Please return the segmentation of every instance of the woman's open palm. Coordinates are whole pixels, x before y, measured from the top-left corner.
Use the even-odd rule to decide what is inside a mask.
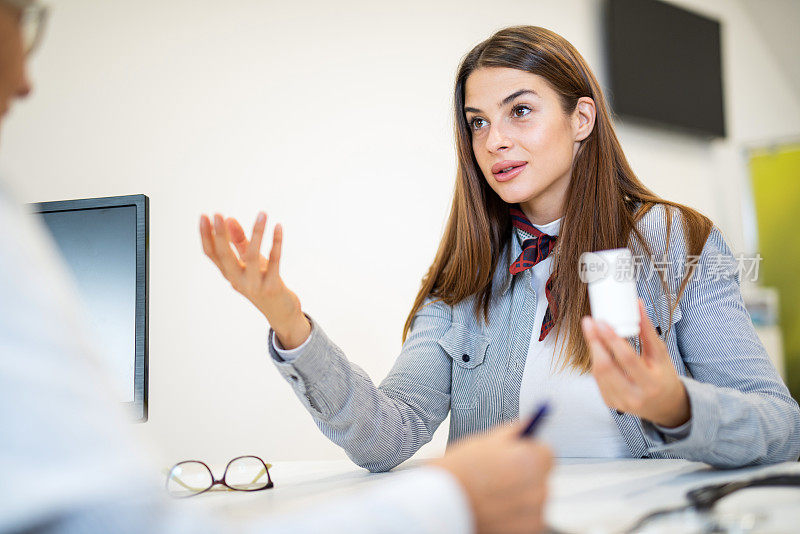
[[[225,219],[219,214],[215,214],[213,224],[205,213],[200,217],[200,231],[204,253],[210,258],[235,290],[243,295],[261,311],[276,331],[291,324],[298,316],[302,316],[299,298],[283,283],[279,272],[283,234],[281,225],[277,224],[274,230],[272,247],[267,259],[260,252],[267,217],[263,212],[259,212],[249,242],[239,222],[232,217]]]

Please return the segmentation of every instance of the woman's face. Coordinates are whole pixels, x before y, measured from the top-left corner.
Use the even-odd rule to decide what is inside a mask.
[[[557,94],[542,76],[511,68],[492,67],[475,69],[468,77],[465,86],[465,114],[468,127],[471,131],[473,152],[480,168],[490,187],[507,203],[520,203],[523,210],[534,224],[550,223],[562,215],[564,200],[571,176],[572,165],[581,141],[590,133],[594,122],[594,103],[589,97],[581,97],[573,114],[564,114]]]

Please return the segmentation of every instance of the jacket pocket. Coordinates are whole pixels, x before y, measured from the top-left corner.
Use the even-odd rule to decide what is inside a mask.
[[[451,408],[456,409],[468,409],[476,406],[482,384],[483,364],[490,341],[489,337],[469,331],[464,325],[454,323],[450,328],[438,341],[439,345],[443,348],[452,359],[451,374]]]

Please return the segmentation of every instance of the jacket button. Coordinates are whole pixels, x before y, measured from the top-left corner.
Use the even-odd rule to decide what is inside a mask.
[[[298,381],[298,376],[293,374],[291,374],[290,377],[293,381]]]
[[[464,354],[462,357],[462,360],[465,362],[469,362],[470,358],[468,354]]]

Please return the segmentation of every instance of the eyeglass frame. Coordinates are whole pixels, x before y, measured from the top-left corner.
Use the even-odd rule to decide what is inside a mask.
[[[220,479],[216,479],[212,470],[205,462],[198,460],[187,460],[176,463],[167,473],[165,484],[165,488],[168,494],[174,498],[187,498],[202,494],[210,490],[215,486],[222,485],[233,491],[242,491],[249,492],[260,491],[274,487],[269,471],[272,465],[266,462],[260,457],[253,455],[243,455],[234,458],[229,461],[226,466],[223,475]],[[177,467],[188,463],[197,463],[203,465],[207,470],[212,481],[208,488],[196,493],[181,496],[170,493],[169,488],[169,484],[172,477],[172,473]],[[235,488],[229,485],[225,480],[229,468],[232,463],[243,458],[254,458],[260,461],[264,467],[269,482],[263,488],[245,489]],[[181,482],[177,482],[182,486],[187,487]]]
[[[31,17],[35,24],[35,32],[30,43],[25,43],[25,47],[24,54],[29,57],[38,47],[42,41],[49,11],[48,7],[38,2],[38,0],[0,0],[0,4],[4,4],[18,10],[21,14],[21,20],[25,20],[27,17]]]

